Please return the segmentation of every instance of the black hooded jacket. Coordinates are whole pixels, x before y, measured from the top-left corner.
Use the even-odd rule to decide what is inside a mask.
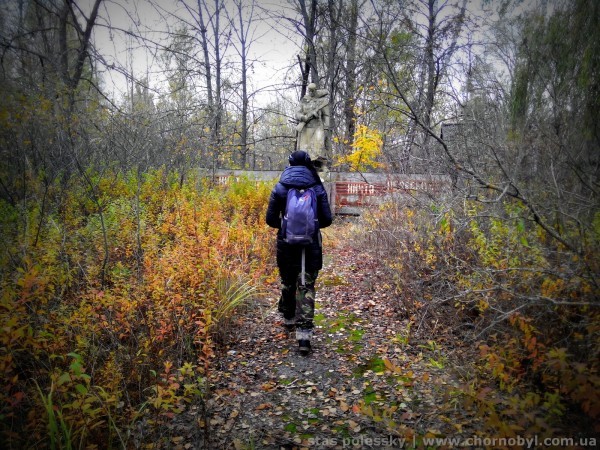
[[[288,189],[293,188],[303,189],[314,187],[317,199],[317,213],[319,225],[318,229],[330,226],[333,219],[326,191],[317,174],[305,166],[288,166],[283,172],[278,182],[271,193],[266,215],[266,223],[270,226],[278,229],[277,238],[277,263],[280,270],[300,270],[301,260],[301,247],[289,244],[284,241],[281,228],[281,221],[285,212]],[[313,239],[313,243],[306,247],[306,272],[313,272],[322,269],[322,255],[320,231],[317,231],[318,235]]]

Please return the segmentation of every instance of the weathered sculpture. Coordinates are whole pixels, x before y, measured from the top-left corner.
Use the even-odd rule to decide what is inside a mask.
[[[317,89],[316,84],[312,83],[307,86],[309,92],[300,100],[300,105],[296,113],[296,118],[299,122],[296,129],[299,133],[297,150],[302,150],[307,152],[312,155],[318,155],[323,153],[325,142],[325,132],[329,130],[330,120],[329,91],[325,89]]]

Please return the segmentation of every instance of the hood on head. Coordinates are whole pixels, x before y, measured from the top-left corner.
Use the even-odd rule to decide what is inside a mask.
[[[284,185],[289,188],[293,187],[296,188],[306,188],[312,186],[317,183],[314,175],[308,167],[304,166],[288,166],[283,172],[280,178],[280,183]]]

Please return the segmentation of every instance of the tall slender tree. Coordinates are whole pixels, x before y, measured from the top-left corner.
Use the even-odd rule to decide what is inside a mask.
[[[241,85],[242,91],[240,96],[241,104],[240,118],[241,122],[240,129],[239,154],[241,159],[240,164],[242,168],[247,168],[247,157],[250,150],[249,143],[249,72],[250,68],[249,53],[252,42],[253,26],[255,7],[254,0],[249,4],[245,4],[240,0],[234,0],[234,6],[233,17],[230,18],[231,23],[231,27],[235,34],[237,39],[233,46],[236,51],[240,61],[240,69]]]
[[[319,68],[317,62],[317,55],[316,44],[318,20],[318,0],[309,0],[308,5],[306,0],[294,0],[296,3],[302,18],[302,28],[299,28],[304,38],[305,53],[305,57],[300,65],[302,76],[302,97],[306,92],[306,86],[311,82],[318,84],[320,83]]]
[[[345,124],[344,136],[344,140],[347,144],[346,152],[350,152],[352,143],[356,129],[356,98],[357,94],[356,90],[357,70],[357,31],[360,6],[358,0],[351,0],[348,6],[347,47],[345,68],[344,72],[346,84],[343,101],[344,107],[343,111]]]

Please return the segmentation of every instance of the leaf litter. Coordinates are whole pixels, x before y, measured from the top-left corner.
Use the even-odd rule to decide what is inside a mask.
[[[445,362],[451,353],[440,344],[430,342],[412,342],[409,336],[411,318],[401,310],[378,262],[372,257],[346,245],[327,248],[326,263],[318,279],[313,350],[309,356],[299,355],[294,332],[283,331],[282,319],[275,306],[279,295],[278,286],[272,286],[271,295],[259,300],[242,322],[227,347],[213,362],[210,397],[206,401],[207,422],[184,417],[194,413],[192,408],[178,420],[193,428],[188,435],[194,437],[195,448],[253,449],[363,448],[379,444],[376,448],[422,448],[420,438],[438,436],[469,437],[483,427],[475,412],[464,408],[460,398],[460,380]],[[190,443],[178,442],[174,448],[191,448]]]

